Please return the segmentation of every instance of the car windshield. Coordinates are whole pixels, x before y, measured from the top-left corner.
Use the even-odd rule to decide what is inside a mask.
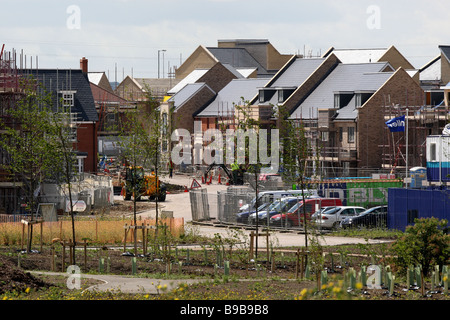
[[[301,201],[297,202],[288,210],[288,213],[292,213],[296,211],[301,205],[302,207],[303,202]]]
[[[274,202],[269,206],[268,211],[274,211],[275,209],[277,212],[279,207],[280,209],[280,205],[281,206],[283,202],[279,200],[278,200]]]
[[[340,209],[341,208],[335,207],[330,207],[326,209],[321,213],[324,214],[333,214],[337,213]]]

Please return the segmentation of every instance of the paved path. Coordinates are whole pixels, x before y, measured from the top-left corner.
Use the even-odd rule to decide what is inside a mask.
[[[158,289],[158,285],[162,287],[166,286],[166,292],[179,287],[181,283],[189,285],[205,281],[205,279],[193,279],[171,280],[160,279],[140,278],[130,276],[116,275],[105,275],[81,274],[81,278],[87,278],[94,279],[104,282],[92,286],[86,289],[92,291],[115,291],[125,293],[138,293],[157,294],[162,292],[164,290]],[[50,272],[30,271],[30,273],[46,275],[53,275],[69,277],[69,273],[55,272]]]

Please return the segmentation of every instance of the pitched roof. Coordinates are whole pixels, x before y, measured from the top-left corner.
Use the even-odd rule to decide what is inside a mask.
[[[228,64],[232,66],[237,69],[252,69],[257,68],[258,72],[258,77],[268,77],[274,74],[267,71],[247,50],[243,48],[231,48],[211,47],[207,47],[207,49],[217,60],[223,64]]]
[[[318,67],[322,64],[325,59],[323,58],[305,59],[296,57],[283,69],[267,84],[265,88],[279,89],[286,88],[296,88],[302,85]],[[278,98],[276,94],[274,94],[269,101],[265,101],[264,104],[271,103],[269,104],[278,105]]]
[[[444,55],[450,63],[450,46],[448,45],[440,45],[439,48]]]
[[[419,73],[419,78],[422,83],[423,87],[425,88],[424,83],[428,82],[440,82],[442,78],[441,61],[441,55],[439,55],[426,64],[421,68],[419,69],[420,75]]]
[[[378,48],[356,49],[338,49],[332,48],[324,54],[324,58],[331,53],[334,53],[342,63],[364,63],[379,62],[379,59],[387,52],[388,48]]]
[[[178,109],[193,96],[200,90],[203,88],[209,89],[214,95],[215,93],[207,84],[203,83],[190,83],[188,84],[187,84],[168,100],[168,102],[172,102],[174,104],[175,110],[175,111]]]
[[[66,69],[62,70],[56,69],[39,69],[37,70],[24,70],[24,72],[29,74],[38,79],[39,82],[43,84],[47,91],[52,93],[53,105],[53,110],[58,112],[57,108],[60,104],[59,100],[61,96],[55,93],[62,91],[77,91],[74,95],[74,105],[71,111],[76,114],[76,121],[98,121],[98,117],[88,77],[81,69],[70,70]]]
[[[254,79],[234,79],[217,94],[215,99],[203,109],[197,112],[194,116],[204,117],[228,114],[230,112],[234,112],[234,104],[240,105],[246,100],[251,100],[258,92],[258,88],[262,87],[266,84],[268,80],[263,78],[263,79],[256,78]]]
[[[393,72],[381,72],[390,64],[386,63],[366,63],[362,64],[339,64],[333,71],[303,102],[292,114],[290,119],[316,119],[318,115],[318,109],[325,109],[334,108],[334,96],[335,92],[341,92],[376,91],[392,76]],[[350,110],[347,109],[343,111],[348,115]],[[350,106],[351,102],[347,105]]]
[[[188,84],[194,83],[210,70],[208,69],[196,69],[193,71],[179,82],[172,88],[167,92],[170,96],[171,95],[175,94]]]

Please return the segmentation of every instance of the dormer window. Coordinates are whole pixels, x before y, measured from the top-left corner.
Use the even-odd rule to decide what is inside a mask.
[[[276,90],[271,88],[263,88],[259,89],[259,103],[263,103],[269,101],[273,96]]]
[[[357,91],[359,92],[355,92],[355,107],[360,107],[366,103],[374,93],[373,91]]]
[[[62,100],[62,105],[65,107],[73,107],[74,105],[74,96],[76,92],[77,91],[73,91],[65,90],[64,91],[60,91],[60,96]]]
[[[348,105],[354,95],[354,92],[335,92],[334,95],[334,108],[336,109],[340,109]]]
[[[278,91],[278,102],[281,103],[285,102],[292,94],[295,90],[295,88],[279,88]]]

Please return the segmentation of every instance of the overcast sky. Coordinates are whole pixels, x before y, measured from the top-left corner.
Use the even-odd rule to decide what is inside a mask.
[[[134,77],[156,78],[158,74],[158,50],[167,50],[160,54],[160,75],[163,73],[162,61],[164,56],[164,74],[169,67],[178,66],[200,45],[217,46],[217,39],[267,39],[283,54],[310,52],[316,55],[322,53],[332,46],[336,48],[384,48],[393,45],[418,69],[439,54],[438,45],[450,44],[450,1],[446,0],[380,0],[320,0],[312,1],[290,0],[134,0],[69,0],[17,0],[2,2],[2,17],[0,21],[0,46],[5,43],[5,50],[14,49],[27,55],[27,66],[38,57],[39,68],[79,68],[79,59],[84,56],[89,59],[89,71],[106,71],[111,81],[122,79],[133,72]]]

